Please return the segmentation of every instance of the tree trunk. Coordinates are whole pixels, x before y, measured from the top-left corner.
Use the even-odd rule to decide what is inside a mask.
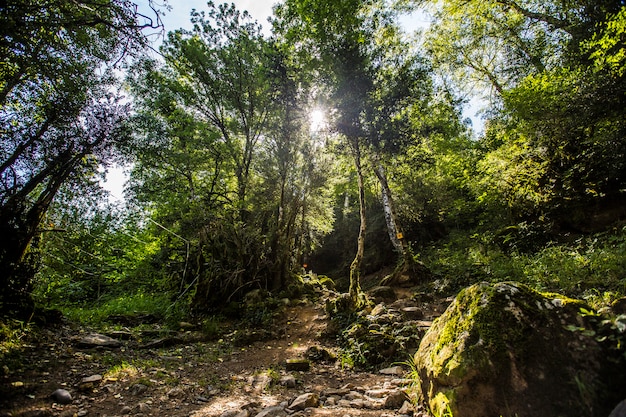
[[[361,289],[360,285],[361,265],[364,254],[365,237],[366,227],[365,197],[364,182],[361,161],[360,147],[358,142],[358,138],[352,138],[351,143],[357,176],[359,193],[359,203],[360,225],[357,243],[357,251],[355,257],[350,266],[350,282],[349,293],[350,299],[354,307],[360,307],[360,297]]]
[[[374,158],[374,171],[378,179],[381,186],[382,200],[384,213],[390,239],[396,251],[405,259],[407,254],[406,247],[400,227],[398,226],[397,219],[395,212],[395,206],[384,168],[378,158]]]
[[[412,252],[403,236],[402,230],[398,224],[396,215],[395,206],[384,168],[378,158],[374,156],[374,170],[381,186],[384,213],[390,239],[395,249],[400,255],[400,259],[397,267],[393,273],[382,280],[381,285],[394,284],[403,285],[417,283],[430,276],[431,274],[427,267],[420,262],[415,260]]]

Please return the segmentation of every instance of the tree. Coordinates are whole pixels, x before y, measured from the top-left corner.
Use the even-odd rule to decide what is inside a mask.
[[[235,169],[237,202],[241,221],[245,221],[247,210],[247,197],[251,168],[255,154],[255,148],[267,124],[268,113],[275,94],[266,72],[270,67],[268,46],[261,32],[261,27],[245,12],[241,13],[232,5],[223,4],[218,7],[212,2],[208,2],[208,13],[194,11],[192,15],[193,31],[178,30],[170,33],[162,51],[170,69],[178,76],[177,96],[189,108],[199,113],[206,123],[210,124],[220,132],[228,156]]]
[[[208,4],[208,12],[192,12],[193,31],[172,31],[163,47],[164,64],[146,60],[139,62],[133,72],[137,77],[130,80],[138,106],[140,133],[132,152],[138,162],[131,175],[136,201],[148,210],[148,216],[163,227],[158,233],[171,238],[164,242],[162,267],[193,295],[193,305],[198,310],[205,311],[239,299],[253,288],[280,290],[288,286],[311,236],[328,229],[315,223],[321,218],[328,224],[328,210],[320,209],[325,181],[324,166],[315,164],[325,158],[308,139],[308,125],[303,98],[309,95],[309,85],[280,46],[264,38],[257,23],[245,12],[241,13],[233,6]]]
[[[0,249],[0,269],[4,270],[1,284],[0,310],[26,312],[30,307],[30,287],[35,265],[26,259],[31,241],[41,232],[40,223],[59,189],[69,178],[91,178],[115,141],[123,141],[128,135],[123,122],[129,109],[110,92],[113,84],[106,68],[146,45],[146,40],[141,30],[146,27],[159,27],[158,14],[155,22],[145,22],[133,4],[123,1],[101,2],[8,2],[0,10],[2,37],[0,44],[0,130],[2,137],[0,148],[0,223],[3,239]]]

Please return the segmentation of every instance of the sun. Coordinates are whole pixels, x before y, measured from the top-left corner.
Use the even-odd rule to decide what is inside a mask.
[[[326,126],[326,116],[324,111],[320,109],[313,109],[310,114],[309,117],[310,128],[311,132],[318,132]]]

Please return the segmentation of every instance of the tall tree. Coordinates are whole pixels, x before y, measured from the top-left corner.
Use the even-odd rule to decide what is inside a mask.
[[[299,56],[308,61],[317,68],[322,79],[329,84],[333,105],[337,111],[335,125],[337,130],[345,139],[356,169],[359,200],[360,223],[355,257],[350,266],[350,280],[349,295],[354,305],[359,305],[361,265],[363,259],[365,243],[366,223],[365,188],[363,166],[363,140],[365,136],[362,121],[367,96],[373,87],[372,76],[373,65],[370,46],[377,27],[385,21],[386,17],[382,14],[367,15],[375,7],[368,2],[357,0],[329,1],[289,0],[275,8],[276,16],[275,29],[289,41],[300,45]]]
[[[0,8],[0,59],[2,67],[0,73],[0,221],[3,239],[0,245],[0,269],[4,270],[0,283],[0,310],[19,310],[23,300],[27,310],[33,268],[26,260],[29,244],[40,231],[40,222],[62,184],[72,177],[92,177],[99,162],[90,155],[105,156],[113,141],[119,141],[127,137],[123,123],[129,110],[110,93],[112,86],[107,67],[116,64],[128,54],[141,49],[147,43],[141,29],[159,26],[158,14],[152,22],[139,13],[135,5],[126,1],[68,2],[51,0],[42,2],[5,2]]]
[[[194,11],[192,15],[193,31],[178,30],[169,34],[162,51],[169,67],[178,78],[177,97],[189,108],[194,110],[219,131],[231,162],[235,169],[236,183],[236,197],[241,220],[245,221],[247,211],[247,197],[251,171],[257,145],[268,122],[268,114],[275,93],[266,72],[270,66],[267,41],[263,37],[260,25],[246,12],[239,12],[232,3],[218,6],[210,1],[207,5],[208,11]]]

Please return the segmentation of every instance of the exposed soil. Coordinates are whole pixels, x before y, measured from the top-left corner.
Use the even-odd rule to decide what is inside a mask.
[[[308,301],[286,307],[284,313],[274,319],[273,329],[258,329],[271,331],[271,338],[242,345],[232,345],[232,333],[218,340],[203,340],[200,332],[189,330],[154,341],[156,337],[138,336],[123,332],[113,334],[118,338],[129,336],[119,347],[79,347],[78,341],[88,330],[65,324],[46,330],[21,354],[21,369],[11,369],[9,363],[0,374],[6,375],[0,380],[0,416],[79,416],[219,416],[230,410],[251,410],[248,415],[255,416],[259,410],[290,401],[302,393],[315,393],[323,397],[331,389],[347,388],[360,392],[388,387],[392,384],[408,390],[409,380],[401,381],[402,375],[384,375],[380,373],[355,371],[342,366],[341,361],[312,361],[308,371],[287,371],[286,360],[304,357],[308,348],[315,346],[336,355],[337,349],[333,339],[324,337],[329,321],[321,305]],[[321,416],[397,416],[399,410],[348,406],[326,407],[322,402],[321,407],[307,408],[306,415]],[[70,391],[74,401],[66,405],[55,403],[49,395],[58,388]],[[83,378],[101,374],[103,380],[83,384]],[[412,413],[417,416],[427,414],[418,406]],[[288,376],[295,378],[295,386],[286,381]]]

